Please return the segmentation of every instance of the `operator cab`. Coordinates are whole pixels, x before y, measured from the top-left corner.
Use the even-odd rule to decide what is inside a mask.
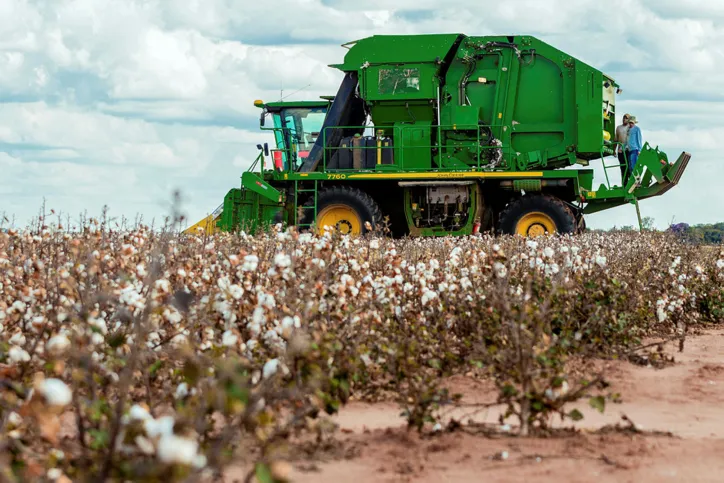
[[[273,130],[276,144],[273,154],[275,168],[284,171],[297,171],[306,159],[319,136],[330,104],[330,100],[323,101],[281,102],[265,104],[260,123],[262,130]],[[272,115],[273,127],[266,129],[264,119],[267,113]]]

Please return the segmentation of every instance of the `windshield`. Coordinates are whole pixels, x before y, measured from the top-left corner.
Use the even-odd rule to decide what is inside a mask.
[[[280,128],[275,133],[277,148],[285,150],[283,155],[284,169],[287,169],[287,153],[291,151],[294,162],[294,170],[298,169],[305,160],[320,134],[326,114],[326,108],[285,108],[279,113],[274,115],[275,128]]]

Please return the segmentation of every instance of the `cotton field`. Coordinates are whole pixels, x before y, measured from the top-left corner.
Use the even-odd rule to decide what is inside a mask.
[[[565,405],[596,389],[593,376],[585,380],[568,371],[572,359],[630,355],[647,338],[684,340],[692,325],[720,321],[724,312],[724,251],[685,245],[662,234],[602,234],[534,239],[481,237],[395,240],[382,237],[352,238],[281,231],[263,235],[181,236],[143,228],[115,233],[91,224],[78,234],[50,228],[0,233],[0,438],[3,475],[18,481],[80,481],[89,476],[132,481],[179,480],[192,476],[212,480],[234,461],[247,461],[260,481],[284,481],[281,466],[291,455],[279,445],[332,431],[322,422],[352,399],[391,399],[403,406],[409,426],[425,431],[435,427],[435,410],[457,401],[438,387],[444,377],[473,370],[477,378],[493,380],[509,410],[510,422],[522,435],[546,431],[551,413],[570,415]]]

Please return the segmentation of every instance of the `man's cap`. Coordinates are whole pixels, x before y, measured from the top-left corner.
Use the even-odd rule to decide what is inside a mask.
[[[636,116],[629,116],[629,120],[628,121],[629,123],[633,123],[637,124],[638,122],[636,118]]]

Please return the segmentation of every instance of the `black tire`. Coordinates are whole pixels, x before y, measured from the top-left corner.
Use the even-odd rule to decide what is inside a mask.
[[[577,225],[575,216],[568,206],[558,198],[550,195],[530,195],[512,200],[500,213],[499,218],[499,232],[503,234],[516,234],[519,221],[526,215],[538,212],[547,216],[554,223],[556,234],[571,234],[577,232]]]
[[[355,211],[361,221],[361,235],[370,232],[366,227],[366,222],[369,222],[373,230],[380,226],[383,218],[382,213],[378,205],[373,198],[363,191],[357,188],[346,186],[334,186],[318,191],[317,212],[321,212],[325,208],[332,205],[343,205]],[[312,217],[313,213],[314,199],[312,197],[304,203],[303,215],[300,224],[305,227],[314,221]]]

